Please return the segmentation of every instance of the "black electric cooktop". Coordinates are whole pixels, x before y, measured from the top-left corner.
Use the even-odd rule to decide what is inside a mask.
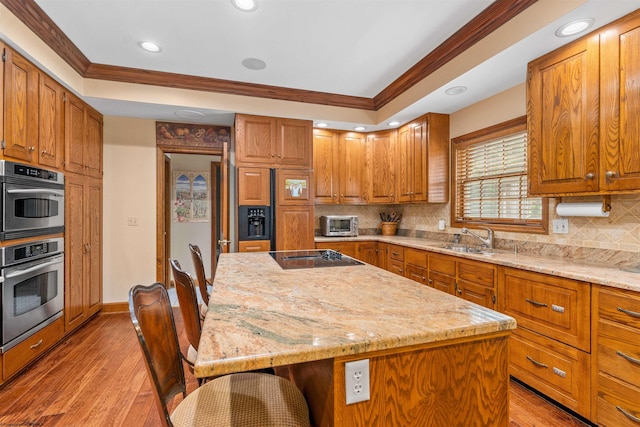
[[[283,269],[298,269],[311,268],[347,266],[365,265],[362,262],[331,249],[323,249],[319,250],[306,250],[294,251],[268,252]]]

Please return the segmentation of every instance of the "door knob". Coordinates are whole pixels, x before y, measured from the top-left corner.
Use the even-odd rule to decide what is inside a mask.
[[[221,245],[226,245],[232,242],[229,240],[224,239],[220,239],[219,241],[218,239],[218,244]]]

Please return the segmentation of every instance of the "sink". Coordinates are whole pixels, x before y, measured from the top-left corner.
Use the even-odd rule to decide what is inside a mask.
[[[468,253],[490,255],[494,252],[475,247],[471,247],[467,245],[453,244],[444,244],[442,247],[446,249],[452,250],[457,252]]]

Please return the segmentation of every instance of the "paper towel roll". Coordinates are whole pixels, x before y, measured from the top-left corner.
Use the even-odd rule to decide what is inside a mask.
[[[600,202],[581,202],[579,203],[559,203],[556,207],[557,214],[561,216],[576,216],[599,217],[609,217],[609,211],[603,211],[603,204]]]

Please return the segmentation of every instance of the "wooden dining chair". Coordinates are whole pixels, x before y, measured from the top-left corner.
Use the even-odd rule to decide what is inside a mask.
[[[189,243],[188,245],[190,250],[200,294],[203,302],[200,306],[200,315],[203,320],[208,308],[210,292],[208,287],[213,285],[206,278],[205,270],[201,252],[198,245],[196,245]]]
[[[144,358],[162,426],[263,427],[310,427],[308,407],[305,398],[294,384],[281,377],[259,373],[241,373],[222,376],[208,382],[187,395],[182,359],[172,309],[167,291],[161,283],[155,283],[149,286],[135,285],[129,292],[129,307],[131,318]],[[170,415],[168,405],[178,393],[184,397]]]

